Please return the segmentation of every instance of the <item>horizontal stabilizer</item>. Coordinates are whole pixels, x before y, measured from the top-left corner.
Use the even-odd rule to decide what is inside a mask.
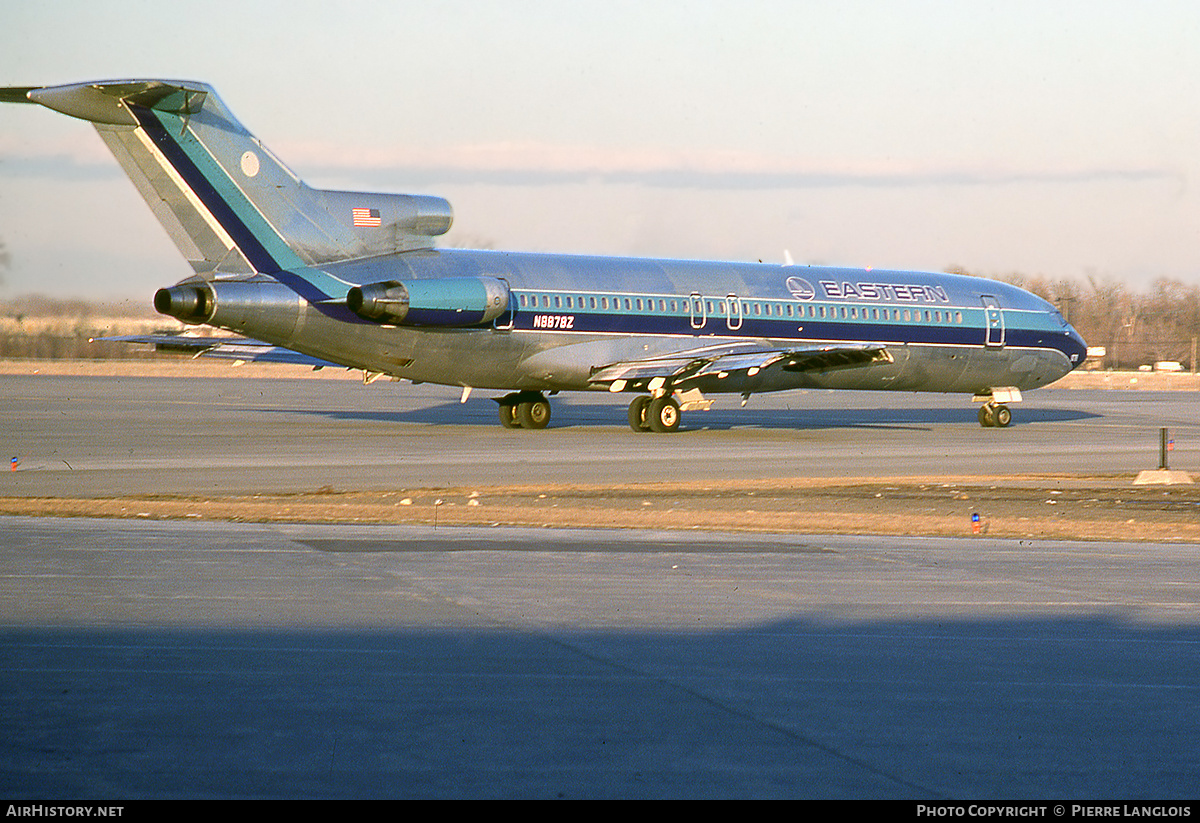
[[[157,351],[191,353],[197,357],[208,357],[238,361],[301,365],[317,367],[342,367],[335,363],[306,355],[284,347],[274,346],[250,338],[176,335],[133,335],[99,338],[94,338],[99,341],[114,342],[141,343],[154,345]]]
[[[148,80],[131,80],[38,87],[0,87],[0,102],[39,104],[64,114],[98,124],[135,127],[139,121],[127,110],[130,105],[181,115],[188,115],[200,109],[208,91],[202,84],[185,84],[174,81]]]
[[[34,100],[29,99],[28,93],[40,87],[0,87],[0,103],[22,103],[35,104]]]

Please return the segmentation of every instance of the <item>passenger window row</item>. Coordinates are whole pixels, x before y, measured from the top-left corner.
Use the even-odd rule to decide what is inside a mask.
[[[936,324],[961,324],[964,320],[962,310],[922,309],[845,305],[777,303],[761,301],[730,301],[705,298],[705,313],[710,317],[728,317],[732,305],[733,317],[762,317],[858,320]],[[626,297],[595,295],[532,294],[524,292],[519,294],[519,304],[521,308],[555,310],[600,311],[617,311],[682,315],[689,315],[689,300],[676,298]],[[690,310],[698,312],[698,305]]]

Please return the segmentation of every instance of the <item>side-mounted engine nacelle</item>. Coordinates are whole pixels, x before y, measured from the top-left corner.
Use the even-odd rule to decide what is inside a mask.
[[[509,291],[507,283],[497,278],[485,277],[447,278],[403,282],[392,280],[352,287],[347,294],[347,307],[361,318],[386,324],[451,327],[467,327],[490,323],[509,309]]]

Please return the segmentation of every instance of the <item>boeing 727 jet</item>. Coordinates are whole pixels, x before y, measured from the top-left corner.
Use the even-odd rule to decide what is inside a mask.
[[[437,197],[315,189],[305,184],[234,118],[210,86],[191,81],[127,80],[0,89],[0,101],[34,103],[92,123],[192,267],[195,274],[154,295],[156,310],[187,323],[228,329],[239,337],[136,338],[166,346],[195,348],[207,356],[345,366],[374,376],[458,386],[496,391],[503,426],[544,429],[552,416],[548,395],[577,389],[632,394],[627,420],[635,431],[670,432],[680,427],[681,411],[708,407],[707,396],[815,388],[964,393],[982,402],[978,417],[983,426],[1007,426],[1021,391],[1052,383],[1083,362],[1085,342],[1052,305],[1016,287],[968,276],[883,270],[436,249],[433,240],[451,227],[451,206]]]

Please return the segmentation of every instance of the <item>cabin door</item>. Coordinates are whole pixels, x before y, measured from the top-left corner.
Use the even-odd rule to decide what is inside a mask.
[[[500,315],[493,320],[493,328],[498,331],[508,331],[514,328],[516,309],[513,303],[514,299],[512,295],[510,286],[506,278],[500,277],[495,278],[503,283],[505,288],[507,304],[507,309],[505,313]]]
[[[737,330],[741,328],[743,321],[742,305],[737,295],[733,293],[727,295],[726,301],[728,306],[727,317],[727,326],[729,330]]]
[[[1002,347],[1005,342],[1005,329],[1002,309],[998,301],[994,296],[982,295],[981,298],[985,311],[986,337],[986,346],[991,347]]]
[[[697,292],[693,292],[689,299],[689,307],[691,328],[698,330],[706,326],[707,316],[706,308],[702,296]]]

